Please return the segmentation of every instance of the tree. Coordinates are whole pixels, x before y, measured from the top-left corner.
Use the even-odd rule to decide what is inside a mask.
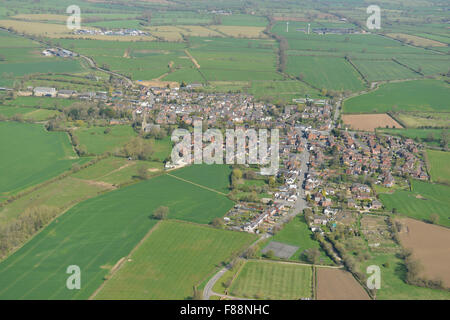
[[[269,259],[273,259],[275,256],[275,254],[273,250],[270,250],[265,253],[265,257]]]
[[[214,218],[211,223],[214,227],[219,228],[221,228],[224,224],[224,223],[223,219],[216,217],[218,218]]]
[[[432,213],[430,216],[430,222],[434,224],[437,224],[439,221],[439,215],[435,213]]]
[[[147,180],[149,178],[149,174],[147,169],[145,165],[142,165],[138,167],[137,171],[137,175],[140,179],[145,180]]]
[[[154,210],[152,217],[155,219],[161,220],[165,220],[168,216],[169,212],[169,208],[164,206],[161,206]]]
[[[316,248],[309,248],[311,249],[306,249],[303,253],[307,261],[313,264],[317,264],[319,262],[320,256],[320,251]]]

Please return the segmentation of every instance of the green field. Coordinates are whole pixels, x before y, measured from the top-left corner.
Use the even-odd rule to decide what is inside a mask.
[[[98,155],[107,152],[115,152],[134,137],[137,136],[132,127],[128,125],[118,125],[114,126],[110,126],[111,131],[108,133],[104,132],[107,127],[101,127],[79,128],[73,133],[79,140],[80,146],[85,146],[88,154],[93,154]]]
[[[374,91],[349,99],[344,102],[343,109],[344,113],[384,113],[390,111],[433,111],[442,112],[450,110],[450,106],[448,102],[450,99],[450,86],[443,81],[435,80],[419,80],[384,84]]]
[[[380,194],[379,196],[385,207],[389,210],[396,208],[399,214],[402,214],[420,220],[429,221],[430,215],[434,213],[439,215],[439,224],[450,228],[450,211],[448,210],[450,203],[449,197],[450,187],[443,185],[429,183],[416,180],[412,180],[412,191],[398,190],[391,194]]]
[[[246,233],[220,230],[194,224],[175,221],[164,221],[153,230],[151,234],[131,256],[131,261],[126,261],[122,267],[106,284],[96,297],[96,299],[190,299],[193,294],[193,286],[197,285],[208,276],[232,255],[236,254],[252,241],[255,237]]]
[[[362,73],[369,82],[377,81],[381,81],[401,79],[407,79],[420,78],[420,75],[391,60],[360,60],[354,59],[352,61],[360,72]]]
[[[425,143],[435,146],[439,146],[442,132],[442,129],[389,129],[381,128],[376,130],[379,132],[395,136],[400,136],[405,138],[409,138]],[[427,141],[428,137],[433,137],[433,141]]]
[[[285,225],[284,228],[273,237],[273,241],[281,242],[287,244],[299,247],[298,251],[289,259],[293,260],[300,261],[305,261],[302,254],[304,250],[312,248],[316,248],[320,250],[321,254],[320,260],[320,264],[333,264],[332,261],[320,247],[319,243],[313,239],[313,233],[308,227],[306,223],[303,214],[295,217],[292,221]]]
[[[20,97],[20,96],[12,100],[7,100],[3,103],[8,106],[27,107],[39,108],[52,109],[62,109],[67,107],[73,104],[77,100],[69,99],[60,99],[58,98],[42,97],[26,96]]]
[[[169,176],[163,175],[134,185],[107,193],[80,203],[58,218],[23,247],[0,264],[0,299],[86,299],[101,285],[103,278],[119,259],[127,255],[138,242],[157,221],[149,218],[157,207],[164,205],[170,208],[169,218],[180,219],[200,223],[208,223],[215,217],[223,216],[234,204],[225,197]],[[66,269],[71,264],[78,265],[82,271],[84,284],[81,290],[71,291],[66,289],[65,284],[67,278]]]
[[[427,150],[428,159],[430,164],[429,172],[431,176],[432,182],[442,182],[450,185],[450,152],[439,151],[433,150]]]
[[[301,298],[308,298],[312,296],[312,268],[310,267],[292,264],[288,264],[279,262],[253,261],[248,261],[243,267],[238,276],[231,285],[230,292],[232,296],[255,299],[276,299],[297,300]]]
[[[69,141],[67,134],[63,132],[46,132],[42,125],[11,122],[0,122],[0,145],[4,153],[0,160],[0,194],[5,193],[12,193],[31,186],[49,179],[71,168],[72,164],[81,161],[76,156]]]
[[[171,174],[194,183],[199,184],[204,186],[226,194],[229,192],[231,169],[230,165],[223,165],[213,164],[209,165],[205,164],[197,165],[196,164],[171,172]]]

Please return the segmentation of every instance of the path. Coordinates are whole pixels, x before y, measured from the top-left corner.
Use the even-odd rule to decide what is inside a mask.
[[[227,194],[221,192],[211,188],[198,184],[193,182],[176,176],[168,173],[165,174],[167,175],[177,179],[191,184],[207,190],[217,193],[224,196],[227,196]]]

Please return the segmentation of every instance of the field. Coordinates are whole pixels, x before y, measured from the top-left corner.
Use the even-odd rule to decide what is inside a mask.
[[[40,109],[30,108],[26,108],[10,106],[0,106],[0,114],[7,118],[11,118],[18,115],[23,116],[23,120],[42,121],[47,120],[54,117],[60,113],[55,110]]]
[[[447,45],[446,44],[436,41],[421,37],[407,34],[399,33],[391,33],[386,35],[395,39],[402,40],[407,42],[411,42],[412,44],[416,46],[431,47],[444,47]]]
[[[228,193],[229,191],[231,168],[229,165],[220,165],[216,164],[208,165],[206,164],[196,165],[195,164],[172,172],[170,173],[175,176],[189,181],[215,190],[224,193]]]
[[[225,197],[166,175],[162,175],[137,184],[107,193],[80,203],[55,220],[46,228],[15,253],[0,264],[0,299],[86,299],[99,287],[110,269],[138,243],[157,221],[149,218],[154,210],[161,205],[168,206],[170,210],[169,218],[185,220],[200,223],[208,223],[215,217],[220,217],[234,205]],[[83,286],[81,290],[71,291],[66,289],[65,284],[67,277],[65,270],[71,264],[79,265],[83,273]]]
[[[450,128],[450,113],[446,112],[409,112],[407,113],[395,113],[395,118],[409,128],[434,128],[432,127],[439,128]]]
[[[232,296],[255,299],[270,299],[293,300],[297,300],[301,298],[308,298],[312,296],[312,267],[280,262],[254,261],[248,261],[243,267],[236,279],[231,283],[230,292]]]
[[[312,238],[313,236],[312,232],[309,229],[304,219],[303,215],[299,216],[296,216],[292,221],[285,225],[281,231],[276,234],[273,238],[273,240],[279,242],[299,247],[298,251],[290,258],[291,260],[306,261],[302,254],[304,250],[312,248],[316,248],[320,250],[321,254],[320,260],[320,264],[332,264],[331,260],[320,247],[319,243]]]
[[[448,209],[450,204],[448,195],[450,191],[450,187],[443,185],[434,184],[416,180],[412,180],[412,191],[398,190],[391,194],[379,194],[380,198],[387,210],[397,209],[398,213],[413,218],[428,222],[430,219],[430,215],[434,213],[439,215],[439,224],[450,228],[450,214]]]
[[[12,100],[4,100],[4,104],[8,106],[29,107],[35,108],[56,109],[60,110],[68,107],[73,104],[77,100],[67,99],[58,99],[47,97],[33,97],[35,96],[21,97],[20,96]]]
[[[343,109],[344,113],[384,113],[390,111],[435,111],[440,112],[449,111],[450,92],[449,85],[442,81],[436,80],[419,80],[384,84],[374,91],[349,99],[344,102]]]
[[[420,75],[391,60],[359,60],[355,59],[351,61],[369,82],[402,79],[408,79],[419,78]]]
[[[423,143],[429,144],[435,146],[439,146],[443,129],[413,129],[415,128],[409,129],[391,129],[381,128],[376,131],[379,132],[395,136],[400,136],[406,138],[410,138]],[[427,141],[431,137],[434,139],[431,141]]]
[[[190,299],[193,295],[193,287],[197,285],[216,269],[232,255],[240,251],[254,239],[252,235],[245,233],[221,230],[203,226],[175,221],[163,221],[160,225],[156,226],[150,235],[122,266],[118,272],[114,274],[95,298],[100,299]]]
[[[430,164],[429,172],[431,176],[432,181],[437,182],[450,183],[450,152],[446,152],[433,150],[427,150],[428,160]]]
[[[0,144],[5,152],[0,161],[0,171],[3,172],[0,177],[0,194],[13,193],[49,179],[71,168],[72,164],[81,161],[76,156],[70,144],[67,134],[63,132],[46,132],[42,125],[11,122],[0,122]]]
[[[117,125],[109,127],[112,130],[108,133],[104,133],[107,127],[101,127],[79,128],[73,133],[79,140],[80,145],[86,147],[87,153],[98,155],[107,152],[113,152],[119,149],[136,135],[132,127],[128,125]]]
[[[366,131],[375,131],[376,128],[388,128],[386,127],[395,128],[402,128],[402,126],[391,117],[387,114],[352,114],[350,115],[346,114],[342,116],[343,123],[347,126],[352,129]]]
[[[448,271],[450,268],[450,257],[448,254],[448,244],[450,241],[450,231],[446,228],[425,223],[411,219],[401,219],[400,222],[406,226],[406,230],[399,233],[401,242],[403,246],[412,250],[414,258],[419,260],[424,269],[422,270],[421,275],[428,279],[442,279],[445,287],[450,288],[450,275]]]
[[[357,281],[353,277],[350,273],[340,269],[322,268],[316,268],[317,276],[317,300],[370,300],[369,296]]]

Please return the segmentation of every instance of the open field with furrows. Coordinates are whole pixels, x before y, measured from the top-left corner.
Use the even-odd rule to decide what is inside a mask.
[[[186,167],[171,172],[169,173],[175,176],[189,181],[215,190],[227,194],[229,191],[230,179],[231,171],[231,167],[228,165],[211,164],[211,165],[204,164],[194,165],[196,164]]]
[[[72,72],[79,72],[83,70],[78,60],[72,59],[67,59],[52,57],[45,57],[40,53],[43,50],[37,42],[13,35],[0,29],[0,86],[5,86],[12,87],[16,77],[34,73],[63,72],[71,73]]]
[[[108,151],[110,152],[114,152],[120,149],[125,144],[137,135],[131,126],[127,125],[114,125],[116,126],[104,127],[77,128],[74,132],[74,134],[79,140],[80,145],[86,147],[87,153],[99,155]],[[105,131],[108,127],[110,131]]]
[[[376,128],[404,128],[400,124],[387,114],[350,114],[352,115],[344,114],[342,118],[344,125],[352,129],[366,131],[375,131]]]
[[[316,268],[317,278],[317,300],[369,300],[370,298],[367,293],[357,281],[353,277],[349,272],[340,269],[322,268]]]
[[[2,173],[0,177],[0,194],[6,195],[11,194],[54,177],[63,172],[70,169],[74,163],[82,161],[76,155],[71,146],[68,135],[63,132],[46,132],[42,125],[18,123],[16,122],[0,122],[0,144],[4,151],[0,160],[0,170]]]
[[[392,80],[403,79],[409,79],[420,78],[421,75],[391,60],[365,60],[353,59],[352,62],[356,67],[364,76],[369,82],[380,81]]]
[[[407,127],[410,128],[419,128],[423,127],[428,128],[450,128],[450,112],[408,112],[406,113],[402,112],[400,113],[395,113],[395,118],[397,119]]]
[[[286,72],[305,81],[310,84],[320,89],[324,88],[330,90],[344,90],[359,91],[364,89],[365,87],[361,78],[351,65],[343,58],[329,57],[301,56],[296,56],[292,55],[288,57]]]
[[[430,167],[429,172],[431,176],[431,180],[434,182],[438,182],[450,184],[450,152],[439,151],[435,150],[427,150],[428,159]]]
[[[232,283],[229,290],[230,295],[238,297],[254,299],[269,299],[292,300],[297,300],[301,298],[310,298],[312,295],[312,267],[305,266],[280,262],[258,261],[248,261],[242,268],[237,277]]]
[[[401,242],[404,247],[412,250],[413,254],[413,258],[418,259],[423,267],[420,275],[428,279],[439,279],[443,281],[445,287],[450,288],[450,275],[448,270],[450,270],[450,258],[448,245],[450,242],[450,229],[411,219],[401,219],[400,221],[403,225],[401,232],[399,234]]]
[[[154,210],[161,205],[168,206],[170,210],[169,218],[179,219],[207,224],[215,217],[223,216],[234,204],[227,198],[216,193],[169,176],[163,175],[131,186],[113,191],[80,203],[55,220],[46,228],[20,249],[0,264],[0,299],[86,299],[98,288],[112,267],[138,243],[156,222],[149,218]],[[82,271],[84,284],[81,290],[73,291],[67,290],[65,285],[67,277],[66,268],[73,264],[78,265]]]
[[[299,248],[290,259],[296,261],[308,262],[303,255],[303,252],[308,249],[316,248],[321,252],[319,264],[333,264],[332,260],[331,260],[321,248],[318,242],[313,239],[313,233],[308,227],[302,214],[301,216],[297,216],[290,222],[284,226],[282,230],[277,233],[273,238],[273,241],[284,243],[289,245],[298,246]]]
[[[438,224],[448,227],[450,227],[450,213],[448,209],[450,204],[450,201],[448,195],[450,191],[450,187],[444,185],[434,184],[416,180],[412,180],[412,191],[398,190],[391,194],[380,194],[379,196],[384,205],[387,210],[391,210],[395,208],[399,214],[424,221],[430,221],[430,214],[437,214],[439,218]]]
[[[190,299],[193,295],[193,287],[203,281],[232,256],[242,250],[254,240],[255,236],[245,233],[214,229],[210,227],[176,221],[164,221],[157,225],[150,235],[134,253],[123,264],[119,271],[108,280],[95,298],[100,299]]]
[[[448,102],[450,99],[450,86],[443,81],[437,80],[430,80],[407,81],[403,82],[383,84],[377,89],[371,92],[355,97],[349,99],[344,102],[343,109],[344,113],[383,113],[389,111],[429,111],[442,112],[450,110],[450,106]]]

